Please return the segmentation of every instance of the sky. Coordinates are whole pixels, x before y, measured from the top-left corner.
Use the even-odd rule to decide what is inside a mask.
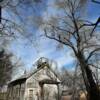
[[[41,57],[45,57],[51,60],[53,60],[57,62],[58,66],[59,69],[63,67],[67,68],[65,69],[73,70],[74,68],[73,66],[75,59],[72,55],[72,51],[64,46],[63,49],[57,49],[58,43],[53,40],[51,40],[45,37],[40,38],[36,37],[39,35],[36,35],[42,33],[41,29],[40,31],[37,25],[35,28],[33,27],[30,27],[30,29],[26,31],[29,32],[31,35],[31,32],[34,36],[35,37],[31,37],[29,38],[35,40],[34,44],[33,42],[32,44],[31,41],[26,38],[20,38],[13,40],[13,42],[9,45],[8,50],[12,52],[13,54],[17,56],[17,58],[21,58],[21,60],[24,64],[24,70],[21,71],[24,72],[25,70],[29,71],[33,66],[34,63]],[[88,16],[87,19],[89,19],[94,22],[95,21],[97,20],[98,16],[100,16],[100,5],[92,3],[89,3],[88,7],[87,8],[86,15]],[[44,8],[44,3],[46,6],[46,2],[48,4],[52,4],[52,0],[47,2],[48,1],[44,0],[44,2],[41,6],[41,4],[35,6],[35,17],[36,17],[40,15],[45,16],[45,12],[46,12]],[[34,13],[31,8],[28,8],[28,10],[27,15],[25,12],[25,16],[29,15],[30,13]],[[8,16],[5,10],[3,13],[3,17],[4,16],[8,18],[9,14]],[[55,14],[55,11],[54,13],[53,8],[48,8],[51,13]],[[15,17],[12,14],[13,18]],[[28,25],[32,26],[29,24],[28,24]],[[28,23],[27,20],[26,22]],[[33,25],[34,26],[34,22]],[[41,11],[38,11],[39,10]],[[24,16],[24,13],[23,14]]]
[[[87,18],[90,18],[92,21],[97,19],[100,15],[100,9],[99,11],[100,7],[100,4],[98,4],[90,2],[90,3],[87,8],[89,10],[87,12],[89,17]],[[99,1],[100,0],[98,0],[98,1]]]

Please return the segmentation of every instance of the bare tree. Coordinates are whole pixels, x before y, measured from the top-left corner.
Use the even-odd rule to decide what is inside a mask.
[[[7,41],[13,40],[22,38],[27,39],[25,38],[30,39],[30,38],[28,37],[32,37],[31,40],[32,40],[34,35],[29,33],[28,29],[29,31],[30,26],[32,27],[33,27],[32,25],[34,23],[33,19],[38,17],[40,20],[41,13],[40,16],[35,17],[36,13],[36,9],[35,7],[43,1],[41,0],[1,0],[0,3],[0,48],[8,49],[7,48],[5,45],[8,45],[6,44],[11,43]],[[0,63],[0,87],[2,83],[2,86],[4,82],[4,85],[7,81],[11,79],[12,74],[18,73],[18,67],[21,66],[22,68],[22,64],[18,61],[20,60],[14,62],[12,65],[12,63],[10,58],[12,58],[7,56],[9,56],[9,54],[5,54],[5,51],[4,52],[0,52],[0,53],[4,53],[3,55],[8,57],[7,60],[5,57],[3,60],[0,55],[0,59],[2,59],[2,62],[1,60]],[[26,12],[28,8],[31,10],[31,13]],[[31,21],[29,19],[28,21],[25,19],[28,19],[30,17],[32,23],[29,22]],[[30,25],[26,23],[30,23],[31,25],[29,26]],[[12,44],[13,41],[11,41]],[[9,62],[9,66],[8,64]],[[17,68],[17,72],[16,70]]]
[[[12,70],[13,67],[10,60],[11,54],[6,54],[4,50],[0,51],[0,88],[3,88],[1,87],[7,84],[7,80],[8,82],[11,78]]]
[[[63,87],[62,87],[64,90],[70,92],[68,93],[72,95],[71,99],[72,97],[72,100],[77,100],[74,98],[79,98],[79,96],[80,90],[84,92],[85,90],[84,81],[83,81],[81,72],[79,68],[79,67],[78,65],[75,69],[75,71],[68,71],[67,69],[63,68],[62,68],[61,72],[59,72],[58,76],[60,77],[62,84]]]
[[[33,34],[32,30],[34,30],[34,33],[35,33],[35,30],[37,30],[39,26],[41,21],[42,21],[42,19],[41,15],[43,11],[44,11],[46,7],[46,3],[43,2],[43,0],[3,0],[1,1],[0,2],[0,38],[3,37],[3,38],[14,39],[12,40],[17,39],[27,39],[29,43],[31,43],[35,44],[35,41],[34,41],[36,37],[36,35],[37,34]]]
[[[22,67],[23,65],[21,61],[21,59],[17,59],[19,60],[15,59],[15,61],[13,61],[11,60],[15,58],[14,55],[8,52],[3,49],[0,51],[0,88],[1,90],[3,86],[7,85],[7,84],[10,80],[11,82],[12,76],[14,76],[15,73],[19,73],[18,72],[19,67],[20,69],[24,67]]]
[[[86,89],[88,93],[88,99],[91,100],[99,100],[100,98],[100,91],[97,85],[96,79],[94,78],[93,71],[91,68],[91,66],[95,66],[95,58],[97,55],[99,56],[98,59],[100,58],[100,40],[99,27],[100,19],[99,17],[95,23],[93,23],[91,22],[86,20],[82,14],[82,10],[83,6],[81,5],[83,5],[81,0],[64,0],[62,1],[60,0],[56,2],[56,6],[60,8],[59,13],[61,9],[61,13],[55,17],[53,17],[48,23],[47,21],[47,25],[45,29],[45,35],[50,39],[56,40],[57,41],[70,48],[73,52],[76,58],[78,63],[79,63],[82,73],[82,74],[86,88]]]

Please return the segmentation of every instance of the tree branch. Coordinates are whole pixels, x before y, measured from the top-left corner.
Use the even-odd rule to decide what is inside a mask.
[[[92,57],[95,52],[100,50],[100,48],[97,48],[91,52],[90,53],[86,60],[87,63],[88,61],[91,57]]]
[[[94,0],[91,1],[98,4],[100,4],[100,1]]]
[[[81,51],[82,51],[89,48],[95,47],[97,47],[95,48],[100,47],[100,45],[94,45],[96,44],[93,45],[92,43],[91,45],[87,45],[83,47],[82,47]],[[87,41],[87,40],[86,39],[86,41]],[[83,41],[83,43],[84,43],[84,42]]]
[[[100,68],[92,64],[88,64],[88,65],[98,69],[100,69]]]
[[[75,54],[76,54],[76,51],[72,44],[68,42],[69,43],[63,42],[65,41],[60,40],[60,36],[59,39],[55,38],[56,37],[52,37],[48,35],[46,29],[44,29],[45,35],[47,38],[55,40],[58,42],[63,43],[61,44],[67,45],[71,48],[72,48]]]
[[[78,30],[79,30],[86,26],[92,26],[90,27],[94,26],[94,27],[90,34],[92,35],[92,33],[93,33],[95,29],[98,25],[100,22],[100,17],[99,17],[96,22],[97,23],[90,23],[90,22],[86,24],[87,23],[82,24],[79,28],[78,26]],[[77,32],[76,29],[73,33]]]

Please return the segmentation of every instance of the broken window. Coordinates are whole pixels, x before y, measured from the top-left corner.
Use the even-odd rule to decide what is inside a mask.
[[[33,83],[29,82],[31,83],[27,83],[27,87],[30,88],[34,87],[33,86]]]
[[[33,89],[29,89],[29,100],[34,100],[33,97]]]
[[[29,91],[29,97],[33,97],[33,90],[31,88]]]
[[[34,79],[32,82],[28,82],[27,84],[27,88],[37,88],[37,83]]]

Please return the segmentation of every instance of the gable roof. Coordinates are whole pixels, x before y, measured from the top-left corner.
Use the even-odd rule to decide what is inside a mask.
[[[27,74],[25,74],[14,80],[8,83],[9,87],[11,85],[16,85],[17,83],[21,83],[26,81],[27,78],[31,77],[31,76],[39,71],[45,67],[46,66],[41,66],[43,67],[40,67],[36,69],[32,72]],[[60,80],[57,75],[52,69],[53,68],[48,67],[54,74],[59,80]]]
[[[8,85],[14,85],[18,83],[19,81],[19,83],[22,82],[24,81],[22,80],[26,81],[26,79],[30,77],[30,76],[34,74],[38,71],[42,69],[43,68],[37,68],[39,69],[35,69],[34,71],[27,74],[22,75],[16,79],[9,82]]]

